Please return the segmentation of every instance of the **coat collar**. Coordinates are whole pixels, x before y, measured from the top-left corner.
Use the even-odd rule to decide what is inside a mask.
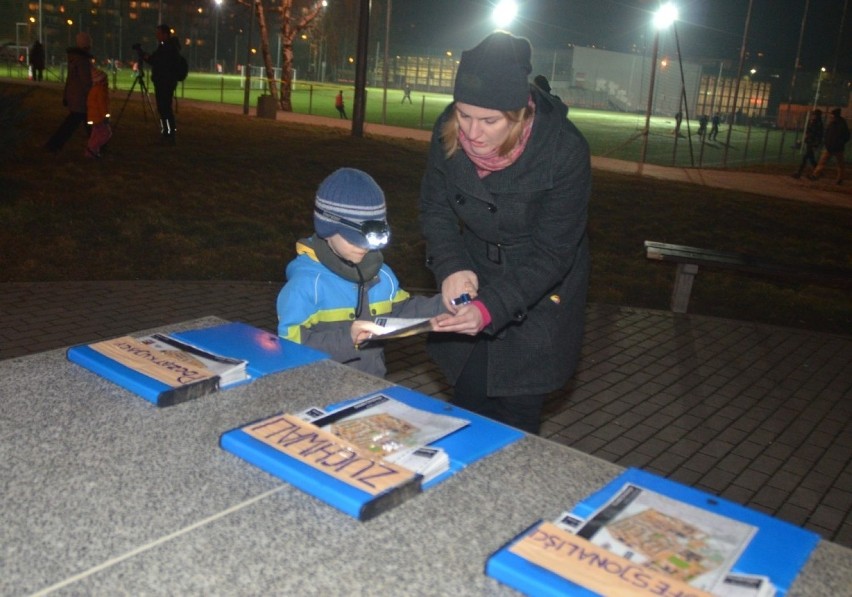
[[[531,136],[524,151],[515,163],[503,170],[491,173],[484,179],[480,179],[472,162],[461,149],[450,158],[443,160],[443,168],[453,182],[463,193],[487,201],[491,199],[494,193],[516,193],[537,191],[552,187],[553,182],[556,154],[550,151],[562,129],[558,122],[566,118],[565,106],[550,96],[532,88],[532,95],[536,108]],[[450,104],[439,119],[436,130],[440,132],[440,127],[452,114],[454,104]],[[443,151],[438,140],[436,131],[435,139],[439,151]]]

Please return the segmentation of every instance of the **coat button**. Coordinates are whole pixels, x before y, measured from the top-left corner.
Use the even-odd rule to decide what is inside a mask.
[[[458,205],[462,205],[464,204],[466,200],[464,196],[460,194],[455,195],[455,200]]]
[[[426,264],[427,266],[431,266],[433,264],[434,260],[433,256],[429,255],[431,256],[427,256],[426,260]]]
[[[526,313],[525,313],[521,311],[516,311],[513,317],[515,321],[521,322],[526,319]]]
[[[497,212],[497,206],[493,204],[489,204],[488,207],[489,212],[493,214]]]

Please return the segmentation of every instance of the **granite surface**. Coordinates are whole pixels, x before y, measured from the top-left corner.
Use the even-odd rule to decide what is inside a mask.
[[[66,360],[63,349],[0,362],[3,384],[0,395],[0,478],[2,482],[0,589],[2,595],[312,594],[333,595],[510,595],[516,593],[483,575],[486,557],[539,518],[551,519],[619,474],[621,468],[551,441],[529,436],[371,521],[360,523],[220,449],[217,441],[222,432],[277,412],[293,412],[382,389],[388,383],[326,360],[176,406],[162,409]],[[852,582],[852,550],[822,541],[788,594],[818,596],[847,595]],[[218,324],[221,320],[207,317],[162,331]]]

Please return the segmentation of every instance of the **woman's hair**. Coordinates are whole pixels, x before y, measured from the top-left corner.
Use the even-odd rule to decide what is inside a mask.
[[[507,155],[516,145],[522,133],[527,120],[533,116],[534,112],[529,105],[518,110],[508,111],[501,111],[502,115],[512,123],[509,133],[506,139],[497,152],[501,157]],[[441,139],[446,159],[452,157],[460,147],[459,138],[458,109],[454,106],[452,112],[441,128]]]

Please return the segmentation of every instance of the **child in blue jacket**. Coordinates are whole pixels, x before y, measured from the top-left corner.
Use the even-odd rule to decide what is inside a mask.
[[[415,318],[432,317],[444,311],[440,294],[430,297],[411,296],[401,288],[395,274],[383,260],[381,250],[390,239],[384,192],[366,172],[350,168],[341,168],[326,178],[317,191],[314,210],[314,236],[296,242],[297,257],[285,268],[287,281],[277,298],[278,334],[283,338],[324,351],[335,360],[382,378],[386,373],[383,345],[378,342],[365,342],[372,334],[382,329],[372,322],[375,317]]]

